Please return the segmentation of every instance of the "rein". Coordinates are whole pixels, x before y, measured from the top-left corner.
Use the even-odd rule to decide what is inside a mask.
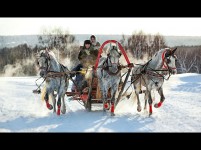
[[[52,71],[48,71],[46,75],[46,78],[55,78],[59,77],[60,78],[67,75],[67,72],[60,72]]]
[[[40,94],[41,92],[41,88],[40,90],[41,85],[45,82],[46,78],[45,77],[40,85],[37,84],[37,82],[38,80],[42,78],[43,77],[38,77],[40,78],[36,79],[35,83],[37,87],[37,89],[32,91],[34,92],[32,93],[36,93]]]

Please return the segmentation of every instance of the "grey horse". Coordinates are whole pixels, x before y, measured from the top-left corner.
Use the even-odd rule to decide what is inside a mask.
[[[65,94],[67,90],[69,84],[69,80],[67,75],[64,72],[70,71],[68,69],[57,61],[55,56],[53,52],[46,49],[47,50],[41,50],[37,56],[38,59],[37,59],[40,71],[40,76],[44,78],[45,78],[45,87],[46,92],[44,97],[46,104],[47,108],[51,110],[53,109],[54,114],[56,111],[56,96],[54,96],[53,101],[53,107],[49,102],[49,97],[52,93],[53,96],[55,91],[56,92],[58,96],[57,107],[57,115],[60,115],[60,110],[62,114],[65,114],[66,112],[66,106],[64,100]],[[62,103],[61,101],[62,98]]]
[[[97,74],[99,84],[103,102],[103,111],[109,110],[111,105],[111,116],[114,116],[114,109],[115,97],[119,84],[121,77],[121,70],[119,60],[121,54],[118,50],[117,45],[116,46],[112,46],[112,47],[107,55],[107,57],[101,57],[98,65]],[[109,104],[108,102],[108,93],[109,87],[111,90],[111,99]]]
[[[155,108],[159,108],[162,104],[165,99],[163,92],[163,86],[162,88],[165,79],[168,80],[172,73],[173,74],[177,74],[176,65],[177,58],[174,54],[177,48],[176,48],[172,50],[168,48],[164,48],[166,49],[162,49],[155,53],[151,60],[150,60],[145,64],[136,64],[132,71],[132,75],[131,80],[133,84],[137,98],[137,109],[139,113],[141,110],[141,106],[139,98],[139,94],[143,92],[142,91],[141,89],[143,85],[146,89],[144,92],[145,94],[145,104],[144,109],[146,109],[147,101],[148,99],[149,107],[149,117],[152,113],[152,101],[151,90],[156,89],[158,92],[160,96],[160,102],[154,105]]]

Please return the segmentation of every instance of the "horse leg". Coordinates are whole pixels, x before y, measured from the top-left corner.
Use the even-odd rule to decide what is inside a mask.
[[[153,106],[156,108],[162,107],[161,106],[162,104],[165,99],[163,92],[163,88],[161,86],[158,91],[159,95],[161,96],[160,100],[161,101]]]
[[[111,116],[115,116],[114,112],[115,106],[114,107],[114,102],[115,101],[111,102]]]
[[[144,98],[145,102],[144,109],[145,111],[147,107],[147,104],[148,94],[146,90]]]
[[[104,85],[101,79],[98,79],[100,87],[101,94],[102,98],[103,106],[103,112],[107,112],[106,111],[108,108],[107,99],[107,95],[108,93],[106,89],[108,88],[104,87],[107,85]]]
[[[60,115],[61,103],[61,95],[59,93],[58,97],[57,106],[58,107],[57,110],[57,115]]]
[[[52,108],[54,107],[50,104],[49,103],[49,92],[47,91],[45,95],[45,97],[46,107],[50,110],[54,109]]]
[[[117,91],[117,88],[113,89],[111,89],[112,96],[111,101],[111,108],[110,113],[111,111],[111,116],[115,116],[114,111],[115,107],[114,109],[115,100],[115,96]],[[116,85],[115,87],[117,87]]]
[[[66,109],[65,100],[64,102],[65,98],[64,100],[65,96],[64,94],[62,97],[62,104],[61,113],[64,114],[66,113]]]
[[[153,115],[152,114],[152,102],[151,91],[148,91],[148,96],[149,110],[149,116]]]
[[[115,101],[115,97],[118,86],[119,85],[116,85],[112,86],[116,88],[115,89],[111,88],[111,96],[112,94],[111,101],[111,116],[115,116],[114,111],[115,107],[114,106]]]
[[[107,109],[108,110],[109,109],[107,97],[108,93],[107,87],[105,90],[105,87],[103,93],[102,91],[103,95],[102,93],[103,99],[103,110],[105,113]]]
[[[68,88],[69,83],[68,79],[66,82],[65,80],[65,86],[63,91],[62,92],[62,106],[61,113],[64,114],[66,113],[66,109],[65,100],[65,94]]]
[[[50,92],[52,93],[50,95],[52,100],[53,106],[53,113],[56,113],[56,95],[55,97],[54,92]]]
[[[137,105],[137,111],[140,112],[141,110],[141,105],[139,97],[139,94],[140,90],[141,90],[139,85],[134,85],[135,92],[137,99],[137,103],[138,107]]]

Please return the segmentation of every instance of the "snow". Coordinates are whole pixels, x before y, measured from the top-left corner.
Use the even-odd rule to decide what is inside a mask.
[[[160,109],[153,108],[153,114],[150,118],[146,109],[139,112],[136,111],[137,105],[133,95],[130,99],[122,98],[115,111],[116,116],[111,117],[109,112],[105,114],[102,111],[102,105],[97,104],[92,106],[92,112],[87,112],[82,105],[80,105],[77,101],[69,100],[66,96],[67,113],[63,115],[58,116],[46,108],[45,103],[41,100],[40,95],[32,93],[32,89],[36,89],[35,83],[36,77],[0,77],[0,132],[201,132],[201,89],[201,75],[199,74],[187,73],[189,74],[182,74],[172,75],[169,80],[164,82],[164,94],[166,99]],[[154,97],[154,103],[158,103],[160,96],[155,90],[153,93]],[[142,108],[144,107],[143,94],[140,95]]]

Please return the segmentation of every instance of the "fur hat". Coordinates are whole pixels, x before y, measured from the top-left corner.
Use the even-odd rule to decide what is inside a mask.
[[[97,38],[93,35],[92,36],[91,34],[90,39],[94,38],[95,39]]]
[[[84,46],[86,44],[90,44],[91,46],[91,41],[89,40],[85,40],[84,42]]]

